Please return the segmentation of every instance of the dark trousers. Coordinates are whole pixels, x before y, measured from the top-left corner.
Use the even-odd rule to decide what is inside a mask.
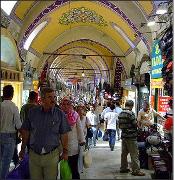
[[[80,155],[76,154],[78,155],[69,156],[68,158],[68,162],[72,172],[72,179],[80,179],[80,175],[78,171],[78,156]]]
[[[18,154],[17,145],[16,145],[13,156],[13,159],[12,159],[16,167],[17,163],[18,165],[19,159]]]

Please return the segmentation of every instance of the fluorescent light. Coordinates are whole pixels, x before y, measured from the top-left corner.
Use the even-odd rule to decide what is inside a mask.
[[[1,1],[1,9],[3,9],[7,15],[11,15],[10,14],[17,1]]]
[[[147,24],[147,26],[151,26],[155,25],[155,21],[153,19],[151,22],[150,20]]]
[[[159,8],[158,10],[157,8],[156,14],[160,15],[164,15],[163,14],[167,13],[167,9]]]
[[[82,73],[82,77],[86,76],[85,75],[85,73]]]
[[[44,28],[47,23],[47,21],[45,21],[43,22],[37,26],[29,36],[25,42],[24,45],[24,49],[28,50],[33,40],[40,31]]]
[[[135,48],[135,45],[134,44],[125,33],[122,29],[121,29],[114,23],[112,23],[112,27],[117,31],[119,32],[121,36],[125,39],[132,48]]]

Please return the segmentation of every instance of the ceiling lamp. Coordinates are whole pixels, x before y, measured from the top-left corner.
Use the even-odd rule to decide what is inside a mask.
[[[147,26],[150,26],[148,27],[155,25],[156,22],[155,21],[152,17],[150,20],[149,18],[149,22],[148,20]]]
[[[85,77],[85,73],[83,71],[82,76],[83,77]]]
[[[157,16],[158,15],[162,15],[166,13],[167,13],[167,8],[166,3],[163,3],[159,4],[159,6],[157,10],[156,11]]]

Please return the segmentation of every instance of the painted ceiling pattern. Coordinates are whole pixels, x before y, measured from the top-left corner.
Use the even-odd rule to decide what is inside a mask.
[[[18,19],[20,19],[22,27],[22,32],[18,44],[20,50],[22,51],[25,42],[29,36],[33,31],[35,27],[45,20],[49,21],[43,29],[36,37],[33,41],[30,47],[35,52],[41,55],[47,48],[52,41],[64,33],[69,33],[70,28],[77,28],[81,26],[92,26],[98,31],[110,37],[117,45],[123,54],[121,55],[126,55],[127,52],[131,52],[134,48],[123,38],[121,34],[114,29],[111,25],[111,23],[115,23],[126,35],[135,46],[138,42],[142,40],[147,48],[148,52],[150,52],[150,44],[146,36],[143,35],[140,31],[137,24],[133,21],[132,17],[130,17],[123,11],[121,7],[117,5],[117,2],[104,0],[94,1],[81,1],[81,3],[76,1],[62,0],[55,0],[57,1],[46,2],[47,6],[42,6],[43,1],[22,1],[18,2],[13,12]],[[86,52],[85,49],[90,53],[103,54],[103,55],[107,54],[112,55],[114,54],[111,50],[110,52],[110,47],[103,47],[103,44],[99,45],[98,42],[92,42],[90,38],[83,42],[82,39],[84,37],[80,37],[80,40],[72,43],[68,42],[63,45],[65,46],[59,47],[59,45],[55,52],[69,52],[70,49],[77,49],[82,54]],[[154,12],[154,3],[151,1],[137,1],[136,3],[139,8],[142,14],[143,14],[147,17]],[[110,69],[113,64],[112,62],[112,58],[102,57],[101,58],[102,65],[104,63]],[[100,57],[97,63],[100,67]],[[26,17],[29,17],[29,21],[26,21]],[[60,61],[64,62],[65,57]],[[57,56],[52,56],[50,57],[54,58]],[[127,3],[134,3],[133,1]],[[32,14],[30,18],[30,12]],[[88,41],[89,45],[86,45]],[[62,58],[58,58],[59,60]]]
[[[81,23],[79,22],[88,23],[94,23],[100,26],[107,26],[107,22],[104,20],[103,16],[99,15],[94,11],[93,11],[88,8],[84,7],[80,7],[78,8],[74,8],[67,12],[62,15],[59,19],[59,23],[64,25],[68,25],[74,23]]]

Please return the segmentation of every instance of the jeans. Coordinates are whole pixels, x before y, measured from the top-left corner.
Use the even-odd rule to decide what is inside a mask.
[[[14,151],[16,144],[16,140],[15,136],[16,136],[14,132],[14,136],[12,133],[0,133],[0,177],[1,177],[0,179],[5,179],[9,172],[9,169],[11,161],[13,157]]]
[[[93,133],[93,137],[90,139],[88,140],[90,140],[89,145],[92,145],[92,141],[93,141],[93,145],[96,146],[96,143],[97,131],[98,130],[97,125],[96,127],[92,127]]]
[[[115,146],[116,136],[116,130],[112,129],[107,129],[107,131],[109,135],[109,146],[112,146],[110,145]]]

